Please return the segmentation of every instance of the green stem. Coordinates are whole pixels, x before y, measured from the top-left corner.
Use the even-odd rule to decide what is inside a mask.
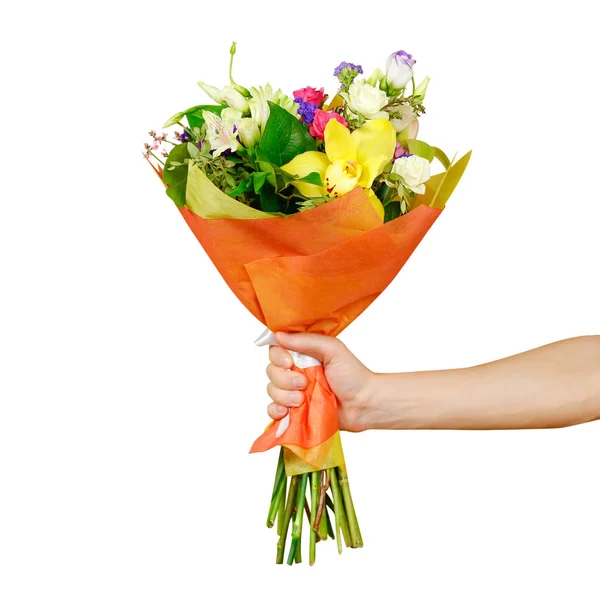
[[[276,564],[283,564],[286,540],[293,511],[296,501],[297,490],[300,478],[299,476],[292,476],[290,483],[289,492],[286,505],[279,539],[277,545],[277,551]]]
[[[316,550],[317,532],[315,529],[316,517],[318,509],[320,486],[320,472],[316,471],[311,473],[311,508],[310,531],[309,558],[309,563],[312,567],[316,559]]]
[[[158,157],[150,150],[149,149],[149,154],[151,155],[159,162],[164,166],[166,164]]]
[[[335,537],[331,521],[329,514],[329,512],[326,507],[325,512],[326,527],[329,537],[330,537],[335,540]]]
[[[338,553],[342,554],[342,536],[339,534],[341,529],[346,546],[350,547],[350,537],[348,525],[345,514],[342,497],[339,486],[336,468],[330,468],[329,473],[331,482],[336,530]]]
[[[268,528],[272,528],[274,524],[276,517],[280,510],[280,506],[285,500],[285,496],[286,480],[285,475],[280,481],[277,488],[275,495],[271,503],[266,524]]]
[[[272,495],[272,499],[274,498],[281,478],[284,472],[285,468],[283,452],[283,447],[281,447],[278,459],[274,481]]]
[[[347,473],[344,466],[337,467],[340,486],[347,516],[350,533],[351,545],[353,548],[362,547],[363,543],[351,495]]]
[[[277,514],[277,534],[281,535],[283,528],[284,518],[286,507],[287,478],[284,478],[284,488],[282,497]]]
[[[267,527],[273,527],[275,517],[278,513],[282,500],[285,501],[285,486],[286,482],[285,469],[283,454],[283,448],[281,448],[275,476],[271,501],[267,521]]]
[[[296,556],[297,548],[300,543],[302,533],[303,511],[308,478],[308,473],[304,473],[301,477],[298,486],[296,501],[295,505],[296,511],[293,522],[292,533],[292,541],[290,550],[287,561],[288,565],[292,565]]]

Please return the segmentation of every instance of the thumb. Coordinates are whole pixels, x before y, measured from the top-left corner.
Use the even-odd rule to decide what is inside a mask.
[[[341,342],[336,338],[329,336],[311,333],[293,333],[277,332],[275,335],[276,339],[281,346],[289,350],[302,353],[315,358],[324,364],[329,363],[339,353],[341,346]]]

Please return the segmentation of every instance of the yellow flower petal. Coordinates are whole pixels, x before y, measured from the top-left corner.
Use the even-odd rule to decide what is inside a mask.
[[[385,210],[380,200],[371,189],[366,189],[365,192],[367,195],[378,215],[382,221],[384,220]]]
[[[371,187],[374,179],[380,174],[381,174],[385,166],[390,161],[386,156],[380,155],[382,156],[372,157],[362,163],[362,171],[359,183],[360,186],[367,188]]]
[[[356,144],[357,152],[357,158],[360,163],[365,163],[371,158],[385,157],[386,159],[382,167],[393,158],[396,144],[396,133],[392,124],[387,119],[374,119],[366,122],[361,128],[355,130],[351,135]]]
[[[327,124],[324,131],[324,137],[325,149],[328,159],[332,163],[338,160],[356,160],[356,145],[349,130],[335,119],[331,119]]]
[[[300,177],[304,177],[313,172],[318,172],[324,183],[326,169],[331,164],[325,153],[314,151],[308,151],[297,156],[281,168],[288,173]],[[302,194],[308,197],[313,197],[326,195],[326,189],[317,185],[301,182],[293,182],[293,184],[298,190]]]

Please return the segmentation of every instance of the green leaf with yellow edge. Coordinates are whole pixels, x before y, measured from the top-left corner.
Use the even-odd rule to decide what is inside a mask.
[[[190,162],[188,171],[186,197],[186,207],[192,212],[206,219],[218,219],[222,218],[243,219],[271,218],[274,216],[241,203],[224,193],[213,184],[199,167]]]
[[[440,161],[446,170],[449,168],[451,163],[448,157],[441,149],[436,147],[432,147],[435,153],[435,157]]]
[[[469,162],[471,155],[471,150],[456,162],[451,164],[448,170],[433,176],[426,182],[426,189],[425,193],[421,195],[417,195],[416,200],[412,207],[413,209],[419,204],[425,204],[433,208],[442,209],[452,194],[463,174]]]
[[[411,139],[407,141],[408,149],[410,153],[426,159],[431,163],[436,156],[435,149],[428,144],[423,141],[416,139]]]

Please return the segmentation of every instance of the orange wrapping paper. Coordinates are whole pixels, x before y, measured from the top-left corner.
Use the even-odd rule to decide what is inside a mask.
[[[311,332],[336,336],[371,304],[395,277],[442,211],[421,205],[406,215],[383,224],[363,190],[357,189],[315,208],[286,217],[263,219],[205,219],[185,208],[180,209],[182,215],[228,285],[249,311],[272,331]],[[289,428],[277,438],[276,427],[270,426],[254,444],[251,451],[262,451],[281,444],[318,469],[330,464],[332,453],[343,463],[339,439],[336,400],[325,378],[322,367],[312,367],[303,370],[309,381],[304,404],[290,410]]]

